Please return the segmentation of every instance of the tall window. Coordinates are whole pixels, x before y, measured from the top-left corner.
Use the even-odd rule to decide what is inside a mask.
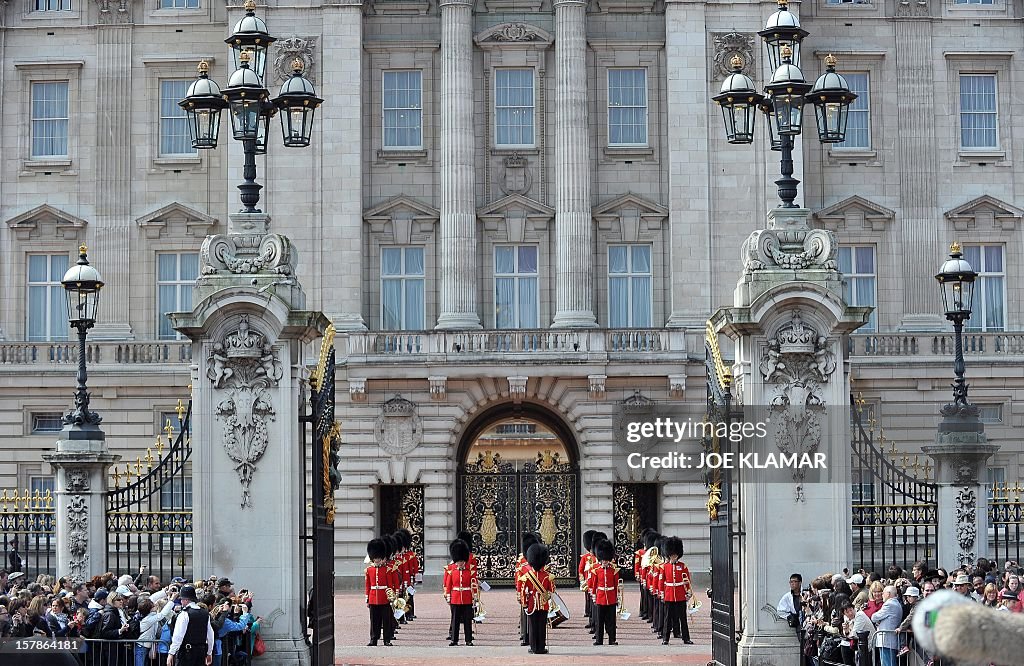
[[[874,252],[874,246],[840,246],[838,255],[840,272],[844,275],[844,298],[849,305],[860,306],[876,306],[876,272]],[[859,330],[863,332],[872,332],[877,330],[877,312],[873,311],[867,323]]]
[[[535,101],[533,69],[497,69],[495,73],[495,98],[496,146],[533,146],[535,142],[534,133],[534,113]]]
[[[965,323],[965,329],[972,332],[991,331],[1005,331],[1005,274],[1003,245],[970,245],[963,248],[964,257],[975,271],[979,274],[974,288],[973,311],[971,318]]]
[[[967,149],[998,148],[997,115],[997,86],[995,74],[960,74],[960,119],[961,147]]]
[[[646,146],[648,141],[647,132],[647,99],[646,68],[634,69],[608,69],[608,124],[609,146]]]
[[[60,283],[69,266],[68,255],[28,255],[28,341],[41,341],[66,340],[68,333],[68,317],[65,291]]]
[[[172,510],[193,509],[192,488],[192,477],[181,477],[171,479],[164,483],[160,489],[160,506],[161,510]]]
[[[423,330],[425,326],[425,313],[424,292],[425,280],[424,251],[422,247],[384,247],[381,251],[381,274],[382,330]]]
[[[421,70],[410,71],[384,71],[383,76],[383,148],[409,148],[418,149],[422,147],[422,81]]]
[[[994,0],[955,0],[955,4],[964,4],[987,5],[992,5]]]
[[[31,83],[31,157],[36,158],[66,157],[68,153],[68,81],[63,81]]]
[[[35,11],[72,11],[72,4],[71,0],[35,0]]]
[[[192,9],[199,8],[199,0],[161,0],[161,9]]]
[[[870,140],[869,76],[867,72],[859,72],[847,73],[843,74],[850,88],[857,96],[849,108],[847,129],[845,141],[834,145],[835,148],[858,149],[870,149],[871,145]]]
[[[198,276],[199,258],[197,253],[161,253],[157,255],[158,267],[157,285],[158,291],[158,316],[157,329],[159,339],[176,339],[181,336],[173,328],[166,313],[188,311],[192,309],[192,289]]]
[[[498,329],[537,328],[539,319],[538,302],[538,247],[525,246],[495,246],[495,324]]]
[[[993,500],[995,487],[997,483],[1001,491],[1006,483],[1006,471],[1005,467],[986,467],[986,477],[987,495],[990,502]],[[1001,497],[1006,494],[1001,492]]]
[[[186,96],[191,80],[160,80],[160,116],[159,120],[160,134],[160,155],[194,155],[198,152],[192,145],[186,114],[184,109],[179,106],[179,101]]]
[[[652,278],[651,245],[609,245],[608,251],[609,297],[609,327],[650,327],[652,319]]]

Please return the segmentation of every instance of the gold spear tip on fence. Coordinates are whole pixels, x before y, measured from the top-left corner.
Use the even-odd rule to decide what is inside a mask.
[[[179,422],[183,422],[184,416],[187,410],[186,406],[184,405],[183,400],[179,397],[175,410],[178,416]]]

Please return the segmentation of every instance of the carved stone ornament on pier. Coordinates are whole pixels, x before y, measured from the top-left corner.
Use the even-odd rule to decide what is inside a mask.
[[[222,342],[216,343],[207,359],[207,376],[215,389],[222,390],[226,395],[214,408],[223,428],[223,447],[235,465],[242,488],[241,508],[251,507],[250,484],[258,463],[266,451],[269,441],[267,422],[274,420],[276,414],[269,389],[278,385],[284,374],[284,370],[273,347],[266,343],[266,337],[251,329],[248,315],[242,315],[236,330],[225,336]]]
[[[382,450],[392,455],[399,456],[406,455],[415,449],[422,440],[422,429],[419,417],[416,413],[416,404],[397,395],[383,405],[375,426],[376,441]]]
[[[104,24],[127,23],[131,23],[131,0],[96,0],[99,10],[99,23]]]
[[[803,321],[799,310],[794,310],[790,321],[783,325],[769,341],[758,368],[766,384],[767,407],[770,420],[775,426],[775,444],[782,453],[800,456],[816,453],[821,445],[825,405],[821,391],[837,367],[835,355],[828,349],[828,341]],[[805,475],[804,470],[799,467],[794,470],[793,480],[800,485]],[[798,488],[798,500],[802,494]]]
[[[287,237],[277,234],[231,234],[209,236],[205,239],[201,248],[202,275],[212,275],[220,273],[237,274],[251,274],[265,271],[282,275],[292,275],[294,271],[294,259],[291,242]]]
[[[787,219],[785,209],[776,209],[768,229],[756,230],[745,240],[741,252],[745,275],[759,270],[772,269],[801,270],[808,269],[837,270],[838,241],[834,233],[824,229],[812,229],[806,225],[806,216],[797,214]]]
[[[956,498],[956,535],[958,547],[957,562],[959,566],[969,566],[975,564],[975,546],[977,535],[976,515],[977,501],[977,496],[973,488],[965,486],[960,488],[959,492]]]
[[[88,517],[88,506],[84,495],[76,494],[71,497],[67,509],[67,514],[69,530],[67,543],[71,558],[69,576],[82,583],[88,578],[90,571]],[[69,481],[68,490],[72,489]]]
[[[292,37],[277,40],[274,45],[276,53],[273,65],[280,83],[292,78],[294,68],[292,64],[295,59],[299,59],[303,64],[303,76],[316,85],[315,70],[316,61],[313,55],[317,45],[318,37],[314,36]]]
[[[713,58],[714,66],[713,74],[716,80],[724,79],[734,72],[731,62],[733,56],[739,56],[747,67],[748,72],[756,71],[755,60],[754,36],[747,33],[732,32],[728,33],[713,33],[714,54]]]

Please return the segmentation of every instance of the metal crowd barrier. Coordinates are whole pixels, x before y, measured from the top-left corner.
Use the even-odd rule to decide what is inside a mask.
[[[81,666],[137,666],[140,662],[136,662],[136,647],[141,642],[134,640],[84,639],[85,648],[78,656]],[[140,666],[165,666],[167,661],[167,652],[160,652],[161,645],[165,650],[169,646],[169,642],[156,640],[144,642],[146,650],[141,662]],[[155,658],[150,657],[150,648],[153,644],[157,646],[157,654]]]

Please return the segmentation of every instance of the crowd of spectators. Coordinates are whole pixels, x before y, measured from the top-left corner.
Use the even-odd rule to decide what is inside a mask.
[[[979,558],[975,565],[949,570],[929,567],[924,561],[915,562],[908,572],[894,565],[883,574],[861,570],[851,575],[848,571],[816,577],[804,589],[801,574],[792,574],[789,591],[779,602],[777,610],[800,634],[804,666],[829,666],[834,663],[849,666],[898,666],[901,655],[916,649],[911,626],[917,602],[938,590],[950,589],[975,601],[1005,612],[1020,613],[1024,604],[1024,572],[1015,561],[1006,561],[1002,567],[985,558]],[[926,663],[932,663],[928,655],[922,655]]]
[[[117,577],[109,571],[83,583],[42,574],[31,582],[20,572],[0,571],[0,637],[27,638],[85,638],[85,651],[79,655],[79,663],[91,666],[166,666],[168,654],[176,653],[173,633],[175,620],[188,603],[193,589],[196,603],[209,612],[215,638],[213,666],[247,666],[262,620],[252,614],[253,598],[247,589],[235,590],[231,580],[214,576],[206,580],[187,581],[177,576],[165,586],[158,576],[147,575],[144,566],[136,577],[126,574]]]

